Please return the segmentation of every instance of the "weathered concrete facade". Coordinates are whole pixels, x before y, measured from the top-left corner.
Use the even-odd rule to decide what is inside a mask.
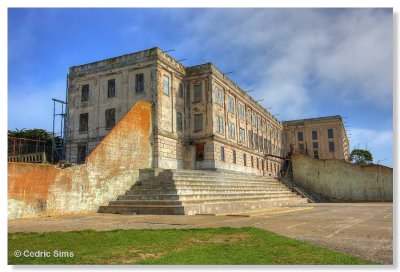
[[[144,102],[137,102],[122,118],[86,159],[85,163],[62,169],[54,165],[46,165],[30,163],[8,163],[8,202],[9,218],[13,218],[45,214],[56,214],[72,212],[78,212],[97,211],[98,207],[106,204],[117,195],[122,193],[138,179],[139,169],[147,168],[151,166],[152,161],[150,140],[151,136],[151,104]]]
[[[285,148],[285,155],[290,154],[304,154],[316,159],[336,159],[348,161],[350,159],[349,142],[345,128],[341,116],[337,115],[335,116],[331,116],[298,120],[287,121],[283,121],[284,132],[283,145]]]
[[[296,155],[292,157],[293,169],[293,178],[296,183],[318,194],[320,194],[332,201],[393,201],[393,169],[380,165],[367,165],[361,166],[352,164],[344,161],[332,159],[326,160],[316,160],[303,155]]]
[[[159,49],[152,49],[84,65],[71,67],[69,72],[67,139],[67,161],[78,162],[93,150],[114,124],[118,123],[121,117],[139,99],[150,102],[153,106],[152,136],[150,140],[152,147],[152,167],[171,169],[226,169],[263,175],[275,176],[280,170],[283,162],[282,135],[283,128],[281,123],[221,72],[210,63],[187,68]]]

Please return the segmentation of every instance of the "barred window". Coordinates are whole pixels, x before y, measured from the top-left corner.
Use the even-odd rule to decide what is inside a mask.
[[[177,112],[177,131],[178,131],[182,132],[183,130],[183,116],[181,112]]]
[[[252,130],[248,130],[248,141],[249,147],[251,147],[252,149],[253,145],[253,135]]]
[[[229,111],[233,113],[234,113],[235,104],[234,99],[233,97],[229,96],[228,100],[229,106]]]
[[[137,74],[135,80],[135,88],[136,92],[144,92],[144,75],[142,74]]]
[[[240,142],[243,143],[245,142],[245,130],[241,128],[240,129]]]
[[[221,153],[220,156],[221,161],[225,161],[225,151],[223,146],[221,146],[220,153]]]
[[[215,88],[215,102],[220,105],[222,106],[223,104],[223,93],[221,89],[217,88]]]
[[[77,163],[84,163],[87,155],[87,143],[80,143],[78,144],[77,157]]]
[[[194,117],[194,132],[203,130],[203,115],[201,114],[195,114]]]
[[[113,109],[108,109],[105,111],[106,125],[105,124],[106,129],[111,129],[115,124],[115,108],[111,108]]]
[[[202,100],[202,85],[200,84],[194,86],[194,102],[201,102]]]
[[[236,139],[236,131],[235,124],[231,122],[230,122],[228,127],[229,131],[229,137],[232,139]]]
[[[329,144],[329,150],[330,152],[334,152],[335,150],[334,142],[330,141]]]
[[[79,129],[80,132],[84,132],[88,131],[88,113],[82,113],[84,114],[80,114]]]
[[[298,141],[303,141],[303,132],[298,132]]]
[[[184,98],[184,86],[181,82],[179,85],[179,91],[178,92],[179,98]]]
[[[169,77],[165,75],[163,77],[163,90],[164,94],[169,96],[170,94],[170,84]]]
[[[224,121],[223,117],[219,116],[217,116],[217,132],[222,133],[224,133]]]
[[[317,131],[312,131],[312,140],[317,140],[318,138]]]
[[[244,105],[243,105],[239,103],[238,106],[239,117],[241,120],[245,120],[245,112]]]
[[[89,84],[84,84],[86,85],[82,85],[81,94],[81,102],[85,102],[89,100]]]
[[[115,79],[112,79],[108,80],[108,88],[107,97],[115,97],[116,90],[115,85]]]
[[[329,129],[328,130],[328,138],[334,138],[333,131],[333,129],[331,128]]]

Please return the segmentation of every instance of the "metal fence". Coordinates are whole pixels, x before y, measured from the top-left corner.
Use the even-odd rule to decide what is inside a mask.
[[[47,162],[46,148],[50,145],[46,143],[48,141],[23,138],[13,137],[8,137],[8,161],[13,162],[26,162],[39,163],[43,163]]]

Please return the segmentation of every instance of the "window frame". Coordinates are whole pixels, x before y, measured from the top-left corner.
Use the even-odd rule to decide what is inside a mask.
[[[197,114],[194,114],[194,132],[198,132],[203,130],[204,129],[203,126],[203,114],[201,113]],[[200,129],[197,125],[196,127],[196,117],[199,118],[200,118],[200,121],[201,127]]]
[[[90,87],[89,84],[83,84],[81,87],[81,103],[88,102],[89,100],[90,91]],[[86,99],[83,98],[87,97],[86,98]],[[84,95],[85,94],[87,95]]]
[[[111,79],[108,79],[107,84],[107,98],[115,98],[116,96],[116,82],[115,78]]]

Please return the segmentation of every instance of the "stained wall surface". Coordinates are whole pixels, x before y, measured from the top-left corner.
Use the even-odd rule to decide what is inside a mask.
[[[313,159],[304,155],[296,155],[292,157],[293,169],[293,178],[295,182],[314,192],[327,197],[333,201],[393,201],[393,169],[379,165],[372,165],[358,166],[344,161],[331,159],[332,160],[319,160]]]
[[[151,131],[151,104],[139,100],[123,117],[103,140],[97,146],[87,158],[85,163],[64,169],[51,165],[45,165],[25,163],[8,163],[8,204],[9,218],[76,212],[96,211],[99,205],[105,205],[117,195],[124,193],[138,178],[138,169],[151,167],[152,160]]]

